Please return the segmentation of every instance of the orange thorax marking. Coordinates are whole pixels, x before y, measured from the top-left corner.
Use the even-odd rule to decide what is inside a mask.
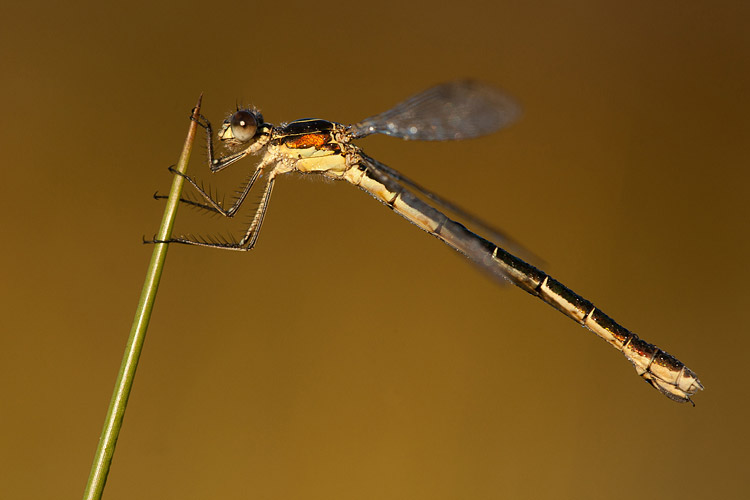
[[[314,134],[306,134],[292,140],[285,141],[286,145],[291,148],[307,148],[314,147],[317,149],[321,148],[328,142],[329,138],[328,134],[316,133]]]

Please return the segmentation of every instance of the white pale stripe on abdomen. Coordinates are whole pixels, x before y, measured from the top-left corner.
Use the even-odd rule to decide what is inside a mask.
[[[589,329],[624,354],[633,364],[638,374],[658,390],[670,398],[682,402],[690,401],[690,396],[703,387],[695,374],[678,360],[659,348],[642,340],[636,335],[614,321],[588,301],[538,269],[472,232],[462,225],[421,200],[382,173],[363,169],[357,165],[348,169],[342,177],[361,188],[425,231],[437,237],[472,260],[476,264],[492,274],[506,278],[529,293],[538,297],[575,321]]]

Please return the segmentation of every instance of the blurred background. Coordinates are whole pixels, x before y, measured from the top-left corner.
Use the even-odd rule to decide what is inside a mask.
[[[166,191],[189,124],[187,117],[200,92],[205,92],[203,113],[217,124],[239,103],[257,105],[272,124],[313,116],[351,124],[438,82],[470,76],[502,87],[524,106],[523,119],[502,133],[466,142],[420,143],[375,136],[359,142],[369,154],[506,230],[547,262],[544,269],[640,336],[674,354],[699,375],[707,390],[695,396],[696,408],[671,402],[643,383],[619,353],[545,304],[514,287],[499,287],[450,250],[350,185],[286,176],[278,181],[257,249],[248,254],[172,246],[105,495],[107,499],[261,498],[266,499],[737,498],[748,489],[748,404],[743,380],[748,362],[748,115],[749,3],[663,1],[467,2],[380,2],[358,4],[297,2],[181,3],[17,2],[0,7],[3,204],[0,450],[0,497],[19,499],[81,497],[152,249],[140,240],[155,233],[164,207],[151,194]],[[254,166],[247,160],[209,179],[201,140],[189,171],[225,193]],[[181,209],[176,232],[224,233],[221,221]]]

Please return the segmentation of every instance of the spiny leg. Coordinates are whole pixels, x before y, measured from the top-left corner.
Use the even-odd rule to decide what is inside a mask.
[[[233,217],[242,205],[257,179],[261,175],[264,168],[268,165],[268,161],[264,160],[259,163],[250,179],[245,185],[240,194],[229,209],[224,209],[221,205],[221,203],[217,201],[194,180],[189,176],[178,171],[170,166],[169,169],[173,174],[183,177],[206,201],[211,208],[222,215],[229,218]],[[189,204],[196,205],[194,202],[185,201]],[[202,208],[209,208],[203,206],[198,204]]]
[[[245,234],[239,241],[219,241],[212,238],[210,240],[200,239],[193,239],[186,237],[173,238],[167,241],[162,241],[154,240],[146,243],[176,243],[240,251],[249,251],[255,246],[267,209],[272,192],[275,179],[272,175],[267,181],[261,201]]]
[[[208,204],[199,202],[192,198],[188,197],[180,197],[179,202],[192,207],[207,211],[213,214],[219,214],[219,212],[212,206]],[[170,197],[167,195],[159,195],[158,191],[154,193],[153,198],[157,200],[167,199]]]
[[[272,192],[275,179],[272,173],[265,187],[261,202],[245,235],[237,245],[241,247],[246,246],[245,250],[251,250],[255,245],[265,217],[268,205]]]

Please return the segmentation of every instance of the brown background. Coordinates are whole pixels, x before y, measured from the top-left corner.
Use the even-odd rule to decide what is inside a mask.
[[[697,408],[671,402],[643,384],[620,354],[563,316],[514,287],[499,288],[451,251],[348,185],[295,178],[279,180],[258,248],[250,254],[172,247],[105,497],[109,499],[265,499],[736,498],[748,490],[748,249],[748,3],[663,1],[466,2],[372,2],[365,7],[332,2],[184,2],[171,4],[26,3],[0,11],[3,196],[0,453],[0,497],[17,499],[78,498],[83,490],[151,250],[139,241],[155,232],[164,204],[149,199],[156,189],[165,192],[186,131],[189,109],[204,90],[204,112],[217,123],[239,101],[258,105],[271,123],[311,116],[352,123],[436,82],[469,76],[501,85],[523,102],[524,119],[503,133],[464,143],[412,143],[373,137],[361,143],[374,156],[502,227],[544,258],[549,272],[645,338],[676,354],[700,375],[707,389],[696,397]],[[185,209],[178,223],[181,230],[218,231]],[[209,179],[221,191],[232,190],[232,173]],[[200,146],[190,171],[208,179]],[[253,166],[247,160],[233,168],[240,177]]]

